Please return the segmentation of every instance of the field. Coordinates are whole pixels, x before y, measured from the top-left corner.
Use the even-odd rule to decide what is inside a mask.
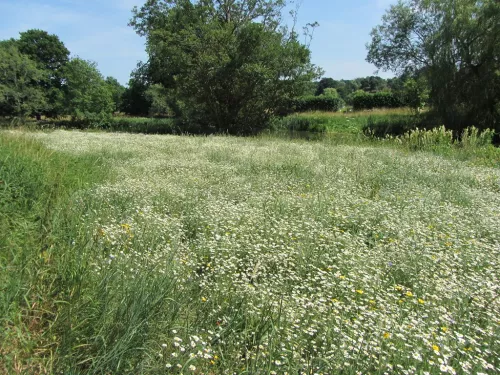
[[[0,131],[0,248],[1,286],[0,373],[45,374],[379,374],[496,374],[500,367],[500,169],[477,165],[472,152],[449,149],[444,156],[435,152],[419,152],[395,143],[346,145],[325,141],[284,140],[276,138],[198,137],[67,131],[43,132]],[[498,151],[488,151],[476,152],[498,158]]]

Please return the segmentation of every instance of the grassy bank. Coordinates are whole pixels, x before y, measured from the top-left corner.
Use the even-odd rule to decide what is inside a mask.
[[[31,215],[44,209],[23,208],[11,234],[29,226],[30,236],[9,234],[1,253],[9,255],[1,266],[17,271],[6,273],[13,296],[6,302],[5,337],[1,363],[9,374],[22,367],[25,373],[100,374],[270,374],[443,373],[496,373],[500,343],[499,260],[500,170],[469,165],[451,156],[445,158],[429,152],[414,152],[410,146],[336,145],[327,141],[311,142],[264,138],[147,136],[142,135],[56,131],[48,133],[0,134],[12,151],[3,154],[2,181],[17,181],[9,160],[23,160],[26,177],[15,186],[47,187],[33,190],[51,192],[55,170],[60,172],[61,197],[52,210],[50,225],[39,226]],[[46,202],[45,195],[14,195],[5,205],[15,212],[18,202]],[[39,228],[50,228],[46,247],[40,239]],[[89,165],[97,171],[90,176],[78,166]],[[39,327],[27,318],[35,310]],[[29,263],[18,260],[26,250]],[[13,334],[21,328],[23,343]],[[39,165],[45,165],[45,172],[38,177]],[[74,168],[61,168],[72,159]],[[21,279],[19,271],[34,273]]]

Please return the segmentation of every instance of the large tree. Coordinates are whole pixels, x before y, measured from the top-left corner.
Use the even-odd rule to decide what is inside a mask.
[[[44,79],[39,82],[39,86],[43,89],[47,104],[45,114],[51,116],[56,116],[62,114],[63,110],[63,93],[62,88],[64,80],[63,73],[63,69],[68,62],[70,53],[58,36],[52,35],[45,31],[36,29],[32,29],[25,32],[21,32],[19,39],[15,41],[18,48],[21,53],[27,56],[36,63],[38,69],[44,71]]]
[[[287,100],[302,93],[318,72],[310,62],[310,52],[306,46],[299,43],[297,33],[281,27],[281,12],[285,4],[285,0],[205,0],[201,1],[183,0],[148,0],[144,6],[135,10],[131,24],[139,34],[147,38],[148,64],[148,75],[151,83],[160,84],[165,88],[171,107],[185,122],[195,123],[210,131],[227,131],[233,133],[252,133],[265,127],[269,119]]]
[[[104,79],[98,70],[96,64],[79,58],[73,58],[65,67],[64,71],[65,81],[65,103],[66,113],[76,120],[86,121],[95,125],[109,120],[115,108],[115,104],[113,100],[113,93],[109,85]]]
[[[382,69],[406,74],[417,73],[426,77],[431,87],[430,96],[431,102],[447,126],[459,130],[468,125],[475,125],[483,128],[490,127],[500,128],[500,0],[404,0],[391,7],[382,18],[382,24],[373,29],[367,60]]]
[[[13,116],[22,118],[45,109],[47,104],[42,90],[38,84],[46,78],[44,72],[36,67],[36,63],[27,56],[20,53],[14,42],[10,41],[0,42],[0,115],[7,116]]]

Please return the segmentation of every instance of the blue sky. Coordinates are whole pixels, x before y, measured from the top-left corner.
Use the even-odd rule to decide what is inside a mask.
[[[73,55],[96,62],[103,75],[116,77],[121,83],[125,84],[138,61],[147,59],[143,39],[136,35],[132,28],[127,26],[133,6],[143,4],[143,0],[0,0],[0,12],[2,19],[0,26],[0,40],[18,36],[19,32],[34,28],[42,29],[59,36]],[[313,62],[325,70],[325,76],[337,79],[350,79],[373,74],[377,68],[365,62],[366,54],[365,44],[370,40],[369,34],[372,28],[379,23],[384,11],[397,0],[303,0],[299,12],[298,25],[302,26],[309,22],[319,21],[320,26],[315,32],[311,46]],[[388,73],[379,72],[381,77],[391,77]]]

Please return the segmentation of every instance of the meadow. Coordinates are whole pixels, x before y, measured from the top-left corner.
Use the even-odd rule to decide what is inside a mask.
[[[271,136],[250,138],[215,136],[203,137],[52,130],[32,132],[0,131],[0,319],[0,373],[15,374],[411,374],[496,374],[500,367],[500,175],[498,150],[471,137],[452,147],[448,133],[436,131],[427,144],[427,133],[373,143],[343,144],[327,138],[319,141],[291,140]]]

